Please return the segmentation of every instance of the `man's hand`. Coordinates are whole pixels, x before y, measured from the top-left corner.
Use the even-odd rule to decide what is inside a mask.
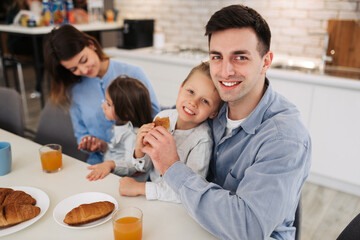
[[[148,133],[144,138],[144,143],[145,147],[141,150],[150,156],[152,160],[154,167],[158,170],[160,174],[164,175],[168,168],[173,164],[179,160],[179,159],[174,138],[164,127],[159,126],[152,129]],[[145,146],[148,142],[151,146]]]

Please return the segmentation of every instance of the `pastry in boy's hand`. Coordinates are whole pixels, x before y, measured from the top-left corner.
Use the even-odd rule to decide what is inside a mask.
[[[161,118],[160,117],[156,117],[155,121],[154,119],[155,126],[161,126],[165,128],[167,130],[169,130],[170,124],[170,122],[169,117],[165,117]]]

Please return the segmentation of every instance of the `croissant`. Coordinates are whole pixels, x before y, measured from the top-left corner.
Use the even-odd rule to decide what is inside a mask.
[[[108,201],[104,201],[100,202],[96,202],[88,204],[83,204],[71,210],[71,211],[67,213],[65,217],[64,222],[65,223],[72,226],[82,225],[83,224],[92,222],[104,217],[110,214],[113,210],[115,206],[114,204]]]
[[[156,117],[155,121],[154,119],[155,126],[163,126],[164,128],[168,130],[170,126],[170,122],[169,117],[165,117],[161,118],[160,117]]]
[[[4,206],[10,204],[28,204],[35,205],[37,201],[28,194],[22,191],[11,191],[11,192],[7,194],[2,204]]]
[[[14,190],[10,188],[0,188],[0,204],[1,206],[6,196],[7,195],[11,192],[15,191]]]
[[[13,204],[8,204],[8,205],[0,207],[0,228],[8,227],[28,220],[33,218],[37,216],[40,212],[40,208],[29,204],[25,205]]]

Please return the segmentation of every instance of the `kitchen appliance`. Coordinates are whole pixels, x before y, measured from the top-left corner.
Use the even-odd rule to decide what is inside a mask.
[[[124,26],[121,32],[120,32],[118,48],[131,49],[153,46],[154,19],[124,19]]]

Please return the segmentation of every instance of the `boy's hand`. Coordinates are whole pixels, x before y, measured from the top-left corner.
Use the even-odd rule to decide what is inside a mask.
[[[125,196],[132,196],[145,195],[145,182],[138,182],[134,179],[129,177],[123,177],[119,179],[120,184],[119,187],[119,191],[120,195]]]
[[[138,129],[136,143],[135,147],[134,156],[136,158],[140,158],[144,157],[145,154],[142,151],[142,149],[145,145],[143,140],[145,136],[149,131],[155,127],[155,124],[153,123],[148,123],[150,124],[146,124],[142,125],[140,129]]]
[[[115,168],[115,164],[114,161],[106,161],[104,162],[99,164],[88,166],[89,171],[90,170],[94,170],[91,173],[86,176],[86,178],[90,181],[94,181],[99,179],[103,179],[106,176]]]
[[[99,151],[104,153],[107,149],[107,143],[99,138],[88,135],[88,136],[83,137],[81,142],[78,147],[79,151],[81,149],[85,151],[91,152],[95,152]]]

